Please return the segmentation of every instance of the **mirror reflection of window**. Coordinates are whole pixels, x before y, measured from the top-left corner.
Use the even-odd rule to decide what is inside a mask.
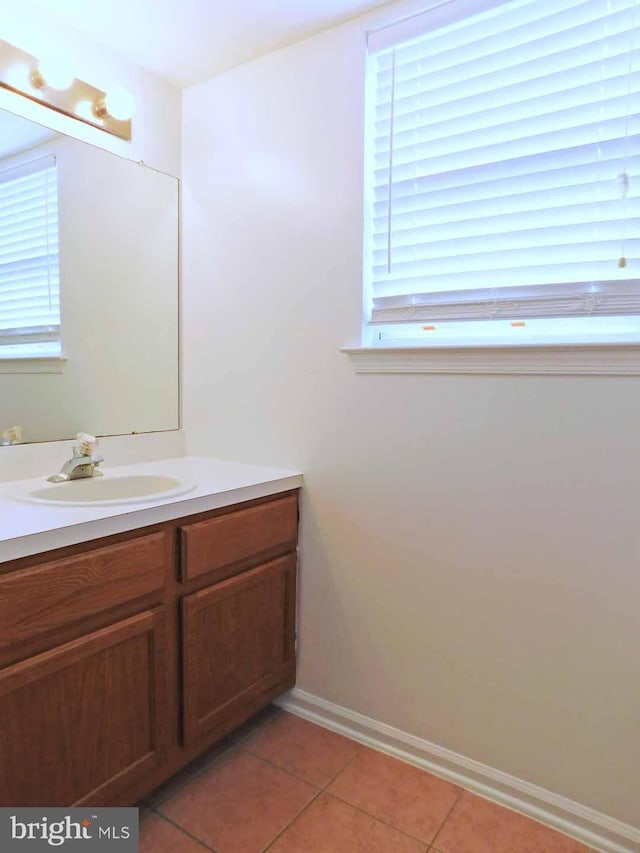
[[[0,431],[13,424],[22,425],[24,442],[72,439],[81,428],[97,436],[176,430],[179,425],[178,299],[178,232],[179,182],[176,178],[0,109]]]
[[[58,181],[55,157],[50,155],[17,166],[5,168],[0,164],[0,358],[58,357],[61,353],[60,318],[59,230],[58,225]]]

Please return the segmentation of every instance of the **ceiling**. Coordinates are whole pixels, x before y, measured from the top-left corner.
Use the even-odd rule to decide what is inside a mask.
[[[186,86],[209,78],[234,66],[288,45],[370,10],[387,4],[388,0],[88,0],[37,0],[37,4],[139,65],[181,86]]]

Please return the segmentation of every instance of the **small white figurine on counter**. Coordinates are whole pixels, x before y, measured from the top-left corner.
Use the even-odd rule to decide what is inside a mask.
[[[0,446],[5,446],[21,444],[22,442],[22,430],[21,426],[15,425],[4,430],[0,435]]]

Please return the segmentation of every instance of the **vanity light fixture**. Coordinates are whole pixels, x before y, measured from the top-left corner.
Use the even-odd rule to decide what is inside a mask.
[[[32,86],[38,89],[42,89],[49,88],[62,91],[71,87],[74,82],[75,77],[71,69],[59,61],[54,57],[39,61],[39,66],[32,70],[29,78]]]
[[[135,109],[135,101],[132,95],[123,88],[119,87],[106,94],[104,98],[99,99],[94,106],[94,112],[100,118],[110,117],[117,120],[124,121],[131,118]]]
[[[47,58],[42,61],[4,41],[0,40],[0,87],[11,91],[77,120],[93,126],[126,140],[131,141],[131,117],[135,108],[135,100],[125,89],[117,88],[108,94],[74,77],[69,68],[55,58]]]

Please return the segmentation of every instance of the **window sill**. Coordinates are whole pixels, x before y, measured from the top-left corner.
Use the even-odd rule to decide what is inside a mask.
[[[356,373],[400,374],[405,373],[454,374],[612,375],[640,375],[640,343],[566,344],[459,346],[393,348],[373,347],[349,347],[340,349],[350,358]]]
[[[64,357],[59,356],[55,357],[38,357],[6,358],[0,357],[0,374],[51,374],[62,373],[66,366],[68,360]]]

